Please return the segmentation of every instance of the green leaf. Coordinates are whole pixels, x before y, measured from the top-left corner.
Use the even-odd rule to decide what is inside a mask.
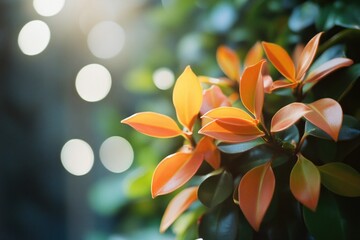
[[[345,229],[344,229],[342,216],[338,205],[335,199],[331,194],[326,191],[322,191],[316,212],[313,212],[306,208],[303,208],[304,221],[309,231],[316,240],[330,240],[328,239],[345,240],[346,238]]]
[[[222,142],[218,144],[218,146],[219,150],[225,153],[232,154],[237,153],[241,153],[247,151],[260,145],[265,144],[265,141],[261,138],[257,138],[257,139],[250,141],[241,143],[233,144],[224,143]]]
[[[299,141],[299,133],[298,128],[294,125],[292,125],[292,126],[283,131],[278,132],[274,134],[275,138],[280,141],[281,141],[283,149],[284,148],[294,148]]]
[[[239,219],[239,213],[238,209],[234,203],[233,204],[230,198],[229,200],[217,206],[209,211],[203,215],[199,227],[199,237],[208,240],[217,240],[222,239],[231,240],[235,240],[237,235],[237,230]]]
[[[321,175],[321,181],[323,185],[331,191],[335,193],[343,196],[352,197],[360,197],[360,174],[355,169],[350,166],[340,162],[333,162],[335,163],[330,163],[317,167],[320,171]]]
[[[210,208],[214,207],[222,202],[230,196],[233,190],[233,179],[231,174],[226,171],[217,174],[209,177],[202,182],[199,187],[198,192],[198,199],[206,206]]]
[[[240,213],[239,216],[239,220],[237,236],[236,240],[252,240],[253,238],[253,230],[242,213]]]
[[[348,115],[344,115],[342,126],[340,130],[338,141],[343,141],[355,139],[356,137],[360,136],[360,123],[357,119],[352,116]],[[306,121],[305,128],[305,133],[309,135],[311,135],[320,138],[331,140],[331,137],[326,133],[308,121]]]

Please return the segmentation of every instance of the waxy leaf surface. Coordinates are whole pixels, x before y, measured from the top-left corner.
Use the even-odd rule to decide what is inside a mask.
[[[203,115],[203,117],[214,119],[238,119],[238,123],[241,119],[244,123],[244,125],[254,125],[254,120],[248,113],[241,109],[233,107],[220,107],[209,111],[209,112]]]
[[[167,157],[160,162],[156,168],[153,174],[151,190],[152,196],[154,198],[157,196],[166,194],[171,192],[186,184],[199,168],[203,160],[203,154],[190,153],[178,152]]]
[[[196,149],[197,154],[203,154],[206,162],[210,164],[209,165],[215,169],[218,169],[220,166],[220,152],[214,143],[214,141],[212,138],[205,136],[198,142]]]
[[[142,113],[137,113],[121,121],[121,123],[124,123],[132,127],[139,132],[153,137],[162,138],[169,138],[181,135],[183,133],[174,120],[169,117],[168,116],[152,112],[140,112]]]
[[[315,211],[317,206],[320,193],[320,173],[316,166],[309,160],[300,155],[299,154],[298,159],[293,168],[290,175],[290,189],[295,198],[301,203],[310,209]]]
[[[360,174],[355,169],[348,165],[340,162],[332,162],[334,163],[329,163],[318,167],[320,171],[321,175],[321,181],[323,185],[331,191],[337,194],[348,197],[360,197]]]
[[[176,195],[169,203],[165,211],[161,221],[160,228],[160,232],[165,232],[170,225],[185,211],[186,211],[193,202],[197,200],[197,193],[198,187],[192,187],[183,190]]]
[[[200,112],[202,115],[209,111],[209,110],[217,108],[223,106],[231,106],[231,104],[227,97],[226,97],[218,86],[214,85],[208,89],[203,92],[203,100]]]
[[[252,227],[257,231],[259,231],[260,225],[263,219],[272,199],[275,187],[275,177],[272,169],[270,163],[266,163],[266,164],[256,167],[251,170],[244,175],[240,182],[238,190],[239,196],[239,203],[240,207],[246,218]]]
[[[179,122],[190,131],[191,131],[202,104],[202,90],[200,82],[189,66],[188,65],[184,71],[177,80],[174,87],[173,94],[173,102]]]
[[[231,79],[232,80],[238,81],[240,77],[240,61],[236,53],[231,49],[225,46],[221,46],[217,49],[217,53],[216,55],[218,64],[227,77]]]

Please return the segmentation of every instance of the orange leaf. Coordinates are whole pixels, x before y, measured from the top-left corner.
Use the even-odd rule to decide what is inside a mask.
[[[184,71],[177,80],[173,92],[173,101],[178,119],[180,123],[190,131],[191,131],[202,104],[202,90],[200,82],[189,66],[187,66]]]
[[[216,108],[210,111],[203,115],[203,117],[208,118],[214,119],[231,118],[236,118],[245,122],[244,124],[253,124],[254,120],[247,112],[238,108],[232,107],[225,107],[227,106],[223,107]]]
[[[304,104],[299,102],[296,102],[289,104],[280,109],[278,112],[276,112],[272,119],[271,124],[271,132],[278,132],[286,129],[294,124],[305,114],[311,111],[311,109]]]
[[[172,192],[182,186],[189,181],[199,168],[203,160],[203,154],[199,154],[180,152],[178,152],[168,156],[160,162],[153,173],[151,189],[152,197],[154,198],[157,196],[166,194]]]
[[[161,221],[160,227],[160,231],[161,233],[165,232],[170,225],[185,211],[189,208],[192,203],[198,199],[197,194],[198,187],[191,187],[186,189],[185,189],[178,193],[169,203],[165,211]]]
[[[153,137],[162,138],[169,138],[181,135],[183,133],[174,120],[169,117],[168,116],[152,112],[140,112],[142,113],[137,113],[121,121],[123,123],[129,125],[139,132]]]
[[[304,205],[313,211],[315,211],[317,206],[320,193],[320,173],[316,166],[309,160],[305,158],[301,155],[298,155],[298,159],[293,168],[290,175],[290,189],[296,199]]]
[[[304,115],[305,118],[313,124],[324,131],[330,136],[332,137],[334,141],[337,141],[339,133],[341,128],[343,117],[343,113],[340,104],[336,101],[330,98],[324,98],[307,105],[313,110]]]
[[[298,84],[295,82],[291,82],[287,80],[278,80],[273,82],[271,87],[270,90],[273,91],[278,90],[276,89],[287,88],[295,88]]]
[[[204,154],[205,161],[207,161],[212,168],[217,169],[220,167],[220,152],[214,143],[214,141],[212,138],[205,136],[202,138],[201,138],[197,145],[196,149],[196,153],[200,153]]]
[[[322,34],[322,32],[320,32],[311,39],[307,44],[303,50],[298,61],[298,64],[296,70],[296,79],[298,80],[302,80],[306,72],[313,61],[314,58],[317,50],[320,38]]]
[[[310,72],[308,76],[304,81],[304,83],[311,83],[315,84],[320,80],[329,74],[336,70],[340,68],[349,66],[353,64],[353,60],[346,58],[334,58],[327,62],[326,62],[314,70]]]
[[[226,142],[245,142],[253,140],[264,135],[264,134],[257,126],[252,124],[244,125],[230,124],[231,121],[227,121],[223,122],[220,120],[215,120],[202,127],[199,131],[200,134],[203,134],[216,139]]]
[[[272,89],[271,91],[272,84],[273,86],[273,81],[271,76],[269,75],[263,75],[264,91],[266,93],[271,93]]]
[[[225,46],[221,46],[217,49],[216,58],[217,56],[217,61],[220,67],[227,77],[228,77],[232,80],[238,81],[240,77],[240,61],[236,53],[231,49]]]
[[[276,44],[272,43],[262,42],[263,47],[268,58],[271,61],[274,66],[284,77],[293,82],[295,82],[295,69],[294,64],[287,52],[280,46]]]
[[[239,203],[240,207],[246,218],[252,227],[257,231],[259,231],[260,225],[267,210],[271,202],[273,195],[275,187],[275,178],[270,162],[259,166],[252,169],[245,174],[242,178],[239,185],[238,192]]]
[[[260,119],[264,100],[264,85],[261,72],[263,64],[264,64],[265,60],[262,60],[256,64],[246,68],[243,73],[240,83],[240,89],[239,89],[241,100],[246,108],[257,118],[255,119]]]
[[[200,111],[201,114],[204,114],[210,110],[221,106],[231,106],[231,104],[227,97],[226,97],[218,86],[214,85],[208,89],[203,91],[203,100],[202,105]]]
[[[253,65],[257,63],[261,60],[263,56],[263,52],[262,47],[260,42],[256,42],[251,48],[248,52],[245,58],[244,65],[245,67]]]

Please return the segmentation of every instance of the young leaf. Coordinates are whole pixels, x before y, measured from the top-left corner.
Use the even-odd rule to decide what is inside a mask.
[[[218,169],[220,166],[220,152],[217,148],[215,144],[213,139],[206,136],[202,138],[201,138],[197,145],[196,150],[197,153],[202,153],[204,156],[205,161],[209,163],[209,165],[215,169]]]
[[[197,195],[198,187],[191,187],[186,189],[185,189],[178,193],[169,203],[165,211],[161,221],[160,227],[160,231],[161,233],[165,232],[170,225],[185,211],[186,211],[193,202],[197,200]]]
[[[261,61],[254,65],[248,67],[244,70],[243,75],[240,81],[240,85],[239,89],[241,100],[244,105],[255,117],[258,121],[261,117],[262,110],[264,99],[264,85],[261,72],[263,64],[265,63],[265,60],[261,60]]]
[[[244,65],[246,67],[253,65],[257,63],[261,60],[263,56],[263,52],[262,47],[260,42],[256,42],[251,48],[248,52],[245,58]]]
[[[242,120],[245,122],[243,123],[247,125],[249,124],[253,124],[254,120],[248,113],[241,109],[233,107],[219,107],[212,110],[211,110],[202,116],[204,117],[213,119],[232,118]]]
[[[142,113],[137,113],[121,121],[123,123],[128,125],[132,127],[139,132],[153,137],[162,138],[169,138],[181,135],[183,133],[174,120],[169,117],[168,116],[152,112],[140,112]]]
[[[290,175],[290,189],[295,198],[304,205],[313,211],[315,211],[317,206],[320,193],[320,175],[319,171],[315,165],[309,160],[305,158],[301,155],[298,155],[298,159],[293,168]]]
[[[278,89],[285,88],[294,88],[298,85],[297,84],[296,82],[291,82],[288,80],[278,80],[273,82],[270,88],[270,92],[274,91]]]
[[[203,160],[203,154],[190,153],[178,152],[167,157],[160,162],[156,168],[153,174],[151,189],[152,197],[154,198],[157,196],[166,194],[171,192],[177,189],[182,186],[189,181],[199,168]]]
[[[289,104],[279,110],[273,117],[271,123],[271,132],[278,132],[284,130],[288,128],[294,124],[305,114],[311,111],[311,109],[304,104],[299,102],[295,102],[290,104]]]
[[[236,53],[231,49],[225,46],[221,46],[217,49],[216,58],[217,56],[217,61],[220,67],[227,77],[232,80],[238,81],[240,77],[240,61]]]
[[[340,162],[329,163],[318,167],[320,171],[321,175],[321,183],[327,188],[331,191],[342,196],[351,197],[360,197],[360,174],[355,169],[350,166]]]
[[[245,174],[241,180],[239,186],[238,190],[239,194],[239,203],[240,207],[246,218],[252,227],[257,231],[259,231],[260,225],[263,219],[272,199],[275,187],[275,178],[270,162],[267,163],[254,168]]]
[[[322,34],[322,32],[320,32],[311,39],[307,44],[303,50],[298,63],[296,70],[296,79],[298,80],[302,80],[306,72],[310,66],[313,61],[315,55],[318,47],[320,38]]]
[[[209,110],[217,108],[222,106],[226,106],[230,107],[231,105],[230,101],[229,100],[223,93],[219,87],[215,85],[213,85],[208,89],[203,91],[203,100],[200,112],[202,115],[209,111]]]
[[[280,46],[276,44],[272,43],[262,42],[263,47],[268,58],[272,63],[277,70],[286,78],[292,82],[295,82],[295,67],[293,62],[287,52]]]
[[[202,103],[202,90],[200,82],[189,66],[187,66],[184,71],[177,80],[174,87],[173,94],[173,102],[179,122],[191,132],[193,125],[200,110]]]
[[[342,125],[343,115],[342,109],[339,103],[332,99],[328,98],[324,98],[307,105],[313,110],[304,115],[305,118],[313,124],[327,133],[335,141],[337,141],[340,130]]]

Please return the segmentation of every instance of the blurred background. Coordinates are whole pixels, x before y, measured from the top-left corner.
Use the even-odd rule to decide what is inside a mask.
[[[151,199],[150,186],[152,173],[158,162],[177,148],[181,139],[161,140],[144,136],[124,125],[119,121],[138,111],[152,111],[174,116],[171,98],[173,83],[187,64],[199,75],[222,76],[215,57],[217,45],[225,44],[237,50],[241,58],[257,40],[273,41],[291,48],[296,42],[305,42],[319,31],[329,31],[330,35],[340,32],[344,28],[359,29],[359,4],[352,1],[248,0],[219,1],[209,0],[0,0],[0,239],[79,239],[94,240],[109,239],[113,240],[134,239],[175,239],[171,229],[165,234],[158,233],[161,216],[172,195]]]

